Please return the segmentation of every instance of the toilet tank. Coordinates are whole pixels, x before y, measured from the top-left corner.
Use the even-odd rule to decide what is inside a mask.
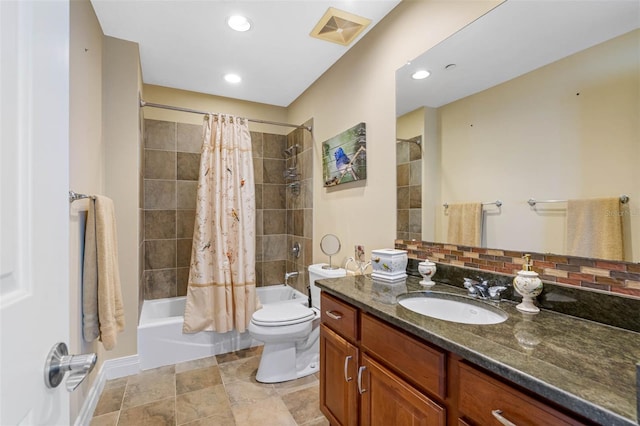
[[[320,309],[320,288],[315,285],[315,281],[321,279],[342,277],[346,276],[346,270],[342,268],[332,269],[324,269],[323,267],[328,265],[324,263],[320,264],[313,264],[308,267],[312,304],[316,308]]]

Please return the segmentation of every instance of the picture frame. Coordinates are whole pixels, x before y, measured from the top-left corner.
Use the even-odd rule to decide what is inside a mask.
[[[365,180],[367,176],[366,157],[366,123],[362,122],[327,140],[322,143],[323,177],[324,187],[331,187],[346,183]]]

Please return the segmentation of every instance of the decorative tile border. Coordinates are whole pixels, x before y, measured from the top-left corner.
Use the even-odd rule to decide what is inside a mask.
[[[620,294],[640,298],[640,263],[634,263],[550,254],[535,253],[530,252],[534,270],[539,273],[543,281],[578,287],[594,289],[615,294]],[[422,260],[426,259],[436,262],[457,266],[511,275],[515,275],[521,269],[524,262],[522,257],[526,252],[463,246],[412,240],[395,240],[395,249],[407,250],[409,258]]]

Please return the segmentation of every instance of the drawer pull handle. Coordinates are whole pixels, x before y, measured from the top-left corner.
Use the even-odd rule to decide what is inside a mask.
[[[342,317],[343,316],[339,313],[334,313],[334,311],[325,311],[326,315],[331,318],[335,320],[340,320]]]
[[[352,380],[352,377],[348,377],[348,365],[349,361],[354,357],[351,356],[347,356],[345,357],[344,368],[344,377],[346,382],[348,382]]]
[[[360,366],[358,370],[358,375],[357,380],[358,390],[359,394],[362,394],[366,392],[367,390],[362,388],[362,374],[363,372],[366,368],[366,366]]]
[[[502,425],[507,426],[517,426],[516,424],[510,421],[503,416],[502,415],[502,411],[500,410],[492,410],[492,414]]]

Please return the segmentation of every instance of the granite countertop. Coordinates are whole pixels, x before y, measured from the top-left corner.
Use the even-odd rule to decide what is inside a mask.
[[[389,285],[372,281],[371,277],[363,275],[321,280],[316,283],[321,289],[375,316],[511,381],[592,420],[605,425],[638,425],[637,400],[636,365],[640,359],[640,334],[606,325],[546,310],[536,315],[527,315],[519,312],[512,301],[491,302],[508,313],[509,317],[504,323],[489,325],[474,325],[455,323],[428,317],[410,311],[395,302],[395,296],[408,291],[425,291],[418,283],[419,279],[411,276],[407,278],[406,287],[402,284]],[[448,293],[467,294],[465,289],[437,283],[429,290]]]

